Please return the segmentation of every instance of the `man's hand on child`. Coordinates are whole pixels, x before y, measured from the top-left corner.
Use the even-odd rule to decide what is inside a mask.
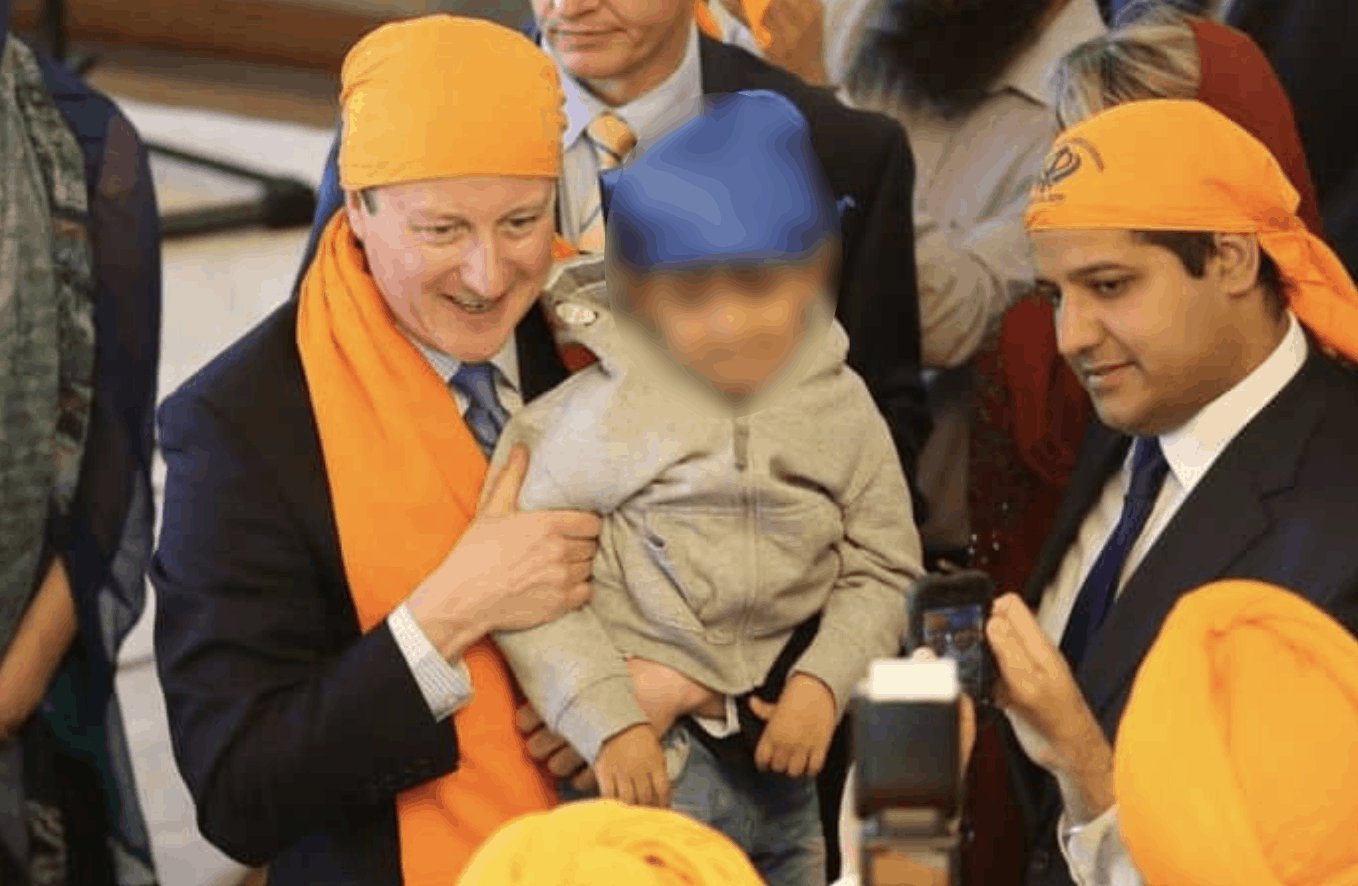
[[[668,807],[670,802],[670,786],[664,753],[652,728],[646,724],[638,724],[623,731],[604,742],[593,767],[603,797],[616,799],[628,804],[646,806]]]
[[[531,705],[525,704],[518,710],[517,723],[520,730],[524,735],[530,756],[555,777],[560,778],[571,776],[571,783],[577,790],[588,793],[597,790],[598,786],[593,772],[582,757],[563,739],[548,729]]]
[[[693,713],[705,713],[717,717],[724,717],[724,698],[712,689],[661,663],[638,657],[631,657],[626,661],[634,686],[634,697],[649,720],[657,736],[663,737],[680,717]]]
[[[789,679],[776,705],[765,702],[756,696],[750,698],[751,710],[767,724],[754,754],[758,769],[781,773],[795,777],[815,777],[823,768],[836,723],[836,705],[833,693],[820,679],[799,671]]]

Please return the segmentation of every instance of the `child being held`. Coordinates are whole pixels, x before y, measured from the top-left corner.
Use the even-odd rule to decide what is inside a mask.
[[[531,451],[520,508],[594,510],[603,518],[590,604],[549,624],[496,636],[528,698],[548,725],[591,762],[606,797],[674,807],[723,831],[744,848],[771,886],[824,884],[824,847],[815,780],[852,688],[875,658],[895,656],[904,627],[906,591],[922,572],[920,546],[904,476],[888,430],[861,379],[846,366],[847,337],[832,315],[840,229],[837,210],[799,110],[778,94],[760,91],[706,99],[705,109],[603,181],[608,233],[606,256],[586,256],[558,266],[542,298],[563,345],[582,344],[599,360],[517,413],[504,430],[493,461],[497,467],[518,442]],[[675,689],[656,693],[643,674]]]

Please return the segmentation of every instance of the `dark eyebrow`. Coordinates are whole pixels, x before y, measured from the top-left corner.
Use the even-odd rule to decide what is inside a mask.
[[[1134,268],[1116,262],[1104,261],[1082,267],[1072,272],[1069,277],[1076,280],[1083,280],[1103,272],[1112,271],[1130,271]]]

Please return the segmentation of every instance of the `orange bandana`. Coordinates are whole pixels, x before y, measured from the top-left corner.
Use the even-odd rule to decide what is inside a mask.
[[[442,14],[388,23],[369,33],[350,50],[343,65],[341,101],[344,119],[339,167],[344,190],[457,176],[509,176],[558,178],[565,121],[558,71],[551,59],[524,36],[490,21]]]
[[[319,432],[346,574],[362,631],[374,629],[444,560],[474,516],[487,465],[444,382],[400,330],[367,269],[362,250],[342,210],[331,220],[300,293],[297,340]],[[522,813],[552,808],[556,801],[555,786],[530,757],[516,724],[517,690],[502,655],[489,639],[482,639],[464,654],[474,689],[474,700],[455,714],[449,726],[458,736],[459,759],[457,771],[399,794],[397,806],[403,879],[406,886],[445,886],[455,880],[478,846],[503,823]]]
[[[1059,136],[1046,160],[1024,221],[1028,230],[1097,229],[1191,231],[1254,234],[1291,285],[1291,308],[1323,344],[1353,360],[1358,360],[1358,291],[1338,257],[1295,216],[1300,196],[1268,149],[1241,127],[1201,102],[1188,100],[1146,100],[1118,106],[1094,116]]]
[[[1335,621],[1300,596],[1254,580],[1220,581],[1183,597],[1173,609],[1137,675],[1115,744],[1115,786],[1123,842],[1148,886],[1351,886],[1358,883],[1358,671],[1358,641]]]

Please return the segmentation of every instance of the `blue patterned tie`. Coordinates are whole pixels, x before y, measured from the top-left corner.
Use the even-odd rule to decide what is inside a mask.
[[[1133,455],[1132,476],[1119,521],[1091,569],[1080,591],[1061,641],[1061,649],[1073,668],[1080,665],[1091,639],[1102,624],[1114,601],[1118,580],[1132,547],[1141,533],[1151,512],[1168,469],[1158,438],[1137,438]]]
[[[509,417],[509,413],[499,401],[495,388],[495,367],[489,363],[464,363],[451,380],[451,384],[468,399],[469,403],[463,417],[484,454],[489,458]]]

